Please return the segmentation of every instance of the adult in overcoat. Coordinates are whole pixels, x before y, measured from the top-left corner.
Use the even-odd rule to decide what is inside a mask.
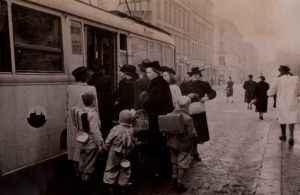
[[[68,160],[70,160],[74,161],[74,165],[77,177],[78,176],[79,176],[78,166],[80,155],[80,143],[76,141],[77,131],[77,129],[74,124],[73,126],[71,114],[71,109],[76,106],[76,107],[83,108],[84,106],[82,98],[82,94],[86,93],[90,93],[94,94],[94,97],[97,97],[96,88],[93,86],[88,86],[87,82],[89,78],[89,74],[86,67],[79,67],[72,72],[72,74],[75,78],[76,83],[73,84],[68,86],[67,93],[67,146]],[[98,102],[96,98],[96,100],[95,107],[98,108]]]
[[[247,109],[248,109],[252,110],[252,106],[251,102],[255,97],[255,90],[256,82],[251,79],[253,79],[253,75],[249,75],[249,80],[245,81],[243,85],[243,87],[245,90],[245,101],[247,104]]]
[[[233,82],[231,77],[229,77],[229,80],[227,82],[226,90],[227,104],[229,101],[230,98],[232,100],[230,100],[232,104],[233,102],[233,88],[234,82]]]
[[[142,109],[142,102],[140,97],[142,92],[146,92],[149,86],[150,82],[150,81],[146,74],[145,63],[146,65],[147,61],[143,61],[142,63],[138,65],[138,66],[140,73],[140,78],[135,81],[135,87],[134,104],[134,108],[135,110],[139,110]],[[149,60],[148,62],[150,62]]]
[[[121,67],[120,71],[124,73],[125,76],[124,77],[119,83],[119,84],[118,88],[115,94],[116,101],[115,104],[116,113],[114,113],[118,116],[120,112],[121,111],[125,109],[133,109],[134,107],[135,82],[138,77],[137,73],[136,72],[136,67],[132,65],[128,65],[126,64]]]
[[[269,84],[266,82],[265,81],[265,77],[263,76],[259,76],[260,80],[257,84],[256,82],[255,93],[256,111],[257,112],[259,113],[259,119],[262,120],[263,120],[263,113],[265,113],[267,112],[268,102],[268,97],[267,92],[269,88]]]
[[[106,138],[110,130],[113,126],[113,119],[114,115],[113,110],[113,96],[112,81],[110,77],[106,75],[105,74],[104,67],[99,63],[94,62],[93,69],[94,73],[88,83],[90,85],[95,86],[97,93],[98,103],[98,107],[101,123],[101,132],[104,139]]]
[[[290,131],[289,144],[292,145],[294,144],[294,127],[296,123],[299,123],[299,107],[298,103],[299,89],[299,76],[293,76],[290,72],[290,68],[285,65],[281,65],[279,69],[280,75],[271,86],[270,90],[268,91],[268,95],[271,96],[277,95],[276,104],[276,108],[277,118],[280,125],[282,134],[279,138],[280,140],[285,141],[286,139],[286,125],[288,125]]]
[[[201,80],[200,79],[202,76],[201,72],[204,70],[199,70],[199,68],[195,66],[188,74],[192,77],[191,81],[188,82],[183,85],[180,86],[182,94],[191,97],[193,103],[198,101],[203,103],[216,97],[216,93],[211,87],[209,83]],[[210,139],[209,135],[209,131],[207,121],[206,113],[205,111],[202,113],[192,115],[196,132],[197,132],[197,141],[194,145],[194,149],[193,154],[195,160],[201,160],[201,159],[197,150],[197,144],[200,143],[200,144],[205,142],[209,140]]]
[[[154,61],[149,63],[145,65],[146,69],[147,77],[151,80],[147,91],[147,95],[144,102],[143,106],[149,117],[149,152],[151,156],[152,160],[154,166],[151,174],[158,175],[164,175],[171,167],[170,155],[166,146],[166,142],[165,138],[161,136],[159,128],[158,119],[158,115],[164,115],[173,111],[173,107],[172,98],[170,90],[169,85],[160,75],[160,65],[158,61]]]

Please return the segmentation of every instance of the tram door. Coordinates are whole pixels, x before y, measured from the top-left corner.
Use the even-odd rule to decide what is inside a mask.
[[[117,51],[116,46],[117,33],[98,28],[90,26],[86,26],[85,30],[87,31],[87,67],[91,69],[94,62],[96,61],[104,66],[105,74],[105,75],[109,76],[114,83],[113,90],[115,90],[116,84],[116,69],[117,65],[116,54]]]

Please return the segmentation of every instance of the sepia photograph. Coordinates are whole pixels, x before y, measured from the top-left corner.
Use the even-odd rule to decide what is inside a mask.
[[[0,0],[0,195],[7,195],[242,195],[300,195],[300,35],[300,0]]]

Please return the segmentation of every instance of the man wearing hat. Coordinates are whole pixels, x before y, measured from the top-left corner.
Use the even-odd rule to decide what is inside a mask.
[[[245,81],[243,85],[243,87],[245,90],[245,101],[248,105],[247,104],[247,109],[248,109],[252,110],[252,106],[251,102],[255,97],[255,90],[256,82],[251,79],[253,79],[253,75],[250,74],[248,77],[249,77],[249,80]]]
[[[266,113],[267,111],[268,101],[268,97],[267,92],[269,88],[269,85],[266,81],[265,83],[265,78],[262,74],[259,78],[260,78],[260,80],[257,84],[256,82],[255,92],[255,96],[256,112],[259,112],[259,119],[262,120],[263,120],[263,113]]]
[[[169,85],[160,75],[160,65],[158,61],[148,63],[145,65],[147,77],[151,80],[148,88],[146,97],[143,106],[149,117],[149,152],[151,156],[151,160],[153,161],[153,168],[152,172],[153,176],[165,175],[167,171],[171,172],[171,163],[169,154],[166,145],[166,141],[160,134],[158,119],[158,115],[164,115],[173,111],[173,106],[171,94],[170,90]]]
[[[209,83],[201,80],[199,79],[203,76],[201,72],[205,70],[203,69],[200,70],[198,67],[193,67],[189,73],[187,74],[191,76],[191,81],[189,81],[183,85],[180,86],[182,94],[183,95],[188,96],[191,98],[192,102],[199,102],[203,104],[208,100],[210,100],[216,97],[216,93],[211,87]],[[195,129],[197,133],[197,140],[194,144],[193,156],[195,160],[201,160],[197,148],[197,144],[201,144],[209,140],[209,132],[206,115],[205,110],[203,111],[205,112],[198,113],[194,113],[192,116],[194,123]]]
[[[125,76],[124,77],[119,83],[118,89],[117,90],[115,94],[116,102],[115,101],[116,111],[117,112],[115,114],[119,115],[118,114],[121,110],[128,109],[133,109],[134,107],[134,98],[135,82],[138,77],[137,73],[136,72],[136,68],[135,66],[126,64],[121,67],[120,71],[124,73]]]
[[[295,124],[300,122],[299,119],[299,107],[298,98],[300,94],[299,91],[299,76],[293,76],[290,72],[290,68],[285,65],[281,65],[279,68],[280,75],[271,86],[270,90],[268,91],[268,95],[271,96],[277,95],[276,104],[277,119],[280,125],[282,135],[278,138],[283,141],[286,141],[287,138],[286,133],[286,127],[288,124],[290,130],[289,139],[289,144],[292,145],[294,144],[294,128]]]

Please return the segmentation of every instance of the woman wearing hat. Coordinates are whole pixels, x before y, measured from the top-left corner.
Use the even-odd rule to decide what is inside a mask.
[[[148,63],[145,65],[147,77],[151,80],[148,88],[146,97],[143,106],[149,117],[149,139],[148,143],[149,149],[149,156],[150,154],[153,166],[151,171],[154,176],[158,176],[167,172],[171,167],[171,162],[167,147],[166,146],[166,141],[160,134],[158,119],[158,115],[164,115],[173,111],[174,107],[173,106],[172,98],[170,90],[169,85],[160,75],[160,65],[158,61]]]
[[[134,97],[135,91],[134,93],[135,87],[135,82],[138,77],[137,73],[136,72],[136,67],[132,65],[128,65],[126,64],[121,67],[120,71],[124,73],[124,77],[119,83],[118,89],[117,90],[115,94],[116,102],[115,101],[116,111],[116,115],[118,115],[120,111],[124,110],[125,109],[133,109],[134,107]]]
[[[287,138],[286,135],[286,125],[288,125],[290,131],[289,144],[292,145],[294,144],[294,129],[295,123],[299,123],[299,109],[298,105],[299,87],[299,76],[294,76],[290,73],[290,69],[287,65],[282,65],[279,69],[280,74],[273,84],[268,92],[268,95],[271,96],[277,95],[276,104],[276,108],[278,121],[280,125],[282,134],[279,139],[285,142]]]
[[[259,76],[260,80],[257,84],[256,82],[255,91],[255,96],[256,112],[259,112],[259,119],[262,120],[263,120],[263,113],[266,113],[267,111],[268,101],[268,97],[267,92],[269,88],[269,84],[266,82],[265,81],[265,77],[263,76]]]
[[[70,109],[76,106],[83,109],[84,105],[82,99],[82,94],[88,93],[92,93],[96,99],[95,102],[95,106],[98,112],[98,106],[97,95],[96,90],[94,86],[90,86],[87,84],[87,80],[88,82],[90,76],[86,67],[79,67],[72,72],[73,77],[74,76],[76,83],[73,84],[68,86],[67,93],[67,107],[68,111],[67,122],[67,144],[68,160],[70,160],[74,161],[75,170],[76,172],[76,176],[79,176],[78,165],[80,157],[80,143],[75,140],[75,139],[77,135],[77,128],[73,125],[70,111],[72,110]]]
[[[191,72],[187,72],[191,77],[191,81],[188,82],[183,85],[180,86],[182,94],[182,95],[186,95],[190,97],[193,103],[194,102],[199,102],[203,103],[216,97],[216,92],[213,90],[208,82],[202,81],[200,79],[202,76],[201,72],[204,70],[199,70],[199,67],[194,67],[196,68],[192,68]],[[197,141],[194,145],[194,149],[193,154],[195,160],[201,160],[201,159],[197,150],[197,144],[200,143],[200,144],[205,142],[209,140],[209,132],[206,115],[205,111],[200,113],[194,114],[192,116],[197,134]]]

